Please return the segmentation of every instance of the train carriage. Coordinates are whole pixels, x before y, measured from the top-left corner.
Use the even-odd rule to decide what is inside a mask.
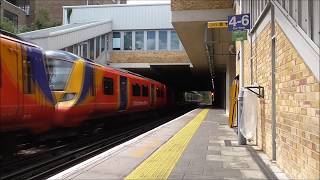
[[[44,67],[45,67],[44,54],[40,48],[23,40],[1,31],[0,36],[0,86],[0,123],[1,121],[0,131],[4,132],[20,130],[30,130],[33,132],[43,132],[51,128],[51,123],[54,112],[54,107],[55,101],[49,88],[46,73]]]
[[[1,31],[0,37],[1,49],[0,60],[0,120],[1,124],[0,128],[0,132],[15,132],[18,130],[28,130],[34,133],[41,133],[57,127],[74,127],[80,125],[83,121],[93,119],[121,114],[153,110],[159,108],[166,106],[168,102],[167,93],[168,90],[166,86],[158,82],[128,71],[99,65],[89,60],[65,51],[49,51],[43,52],[41,48],[25,41],[14,35]]]
[[[57,103],[56,106],[55,125],[59,126],[70,127],[79,125],[83,121],[95,118],[111,116],[121,113],[127,113],[150,110],[162,107],[166,105],[167,100],[166,96],[167,92],[166,86],[158,82],[124,70],[114,69],[110,67],[106,67],[96,64],[89,60],[80,57],[68,52],[62,51],[46,51],[47,69],[49,80],[49,84]]]

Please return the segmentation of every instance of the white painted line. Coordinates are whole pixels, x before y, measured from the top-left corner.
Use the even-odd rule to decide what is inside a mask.
[[[87,168],[93,165],[97,164],[98,161],[103,161],[109,158],[114,154],[119,151],[122,150],[129,145],[135,143],[143,138],[148,135],[160,129],[161,128],[177,121],[185,116],[191,115],[193,112],[197,110],[198,109],[195,109],[191,111],[182,115],[183,116],[178,117],[171,121],[162,125],[143,134],[142,134],[135,138],[117,146],[102,153],[89,159],[74,166],[53,176],[48,178],[48,180],[65,179],[67,179],[69,175],[70,176],[76,173],[78,173]]]

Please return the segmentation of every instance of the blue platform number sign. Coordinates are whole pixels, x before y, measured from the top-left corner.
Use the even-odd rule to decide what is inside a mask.
[[[229,32],[243,30],[250,29],[250,14],[239,14],[241,15],[228,16],[228,30]]]

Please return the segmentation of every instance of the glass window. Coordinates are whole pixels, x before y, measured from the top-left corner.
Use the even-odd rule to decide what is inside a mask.
[[[88,58],[87,50],[88,48],[87,49],[87,45],[86,41],[83,45],[82,43],[82,56],[86,58]]]
[[[73,64],[72,62],[56,59],[49,57],[47,57],[47,64],[46,62],[47,73],[50,89],[54,91],[62,91],[64,90],[70,74],[72,69]]]
[[[113,32],[113,41],[112,39],[113,50],[120,50],[121,46],[121,37],[120,32]]]
[[[144,32],[142,31],[139,31],[135,32],[135,49],[138,50],[143,50],[144,48]]]
[[[27,55],[26,60],[27,61],[23,61],[24,77],[24,82],[23,80],[24,88],[24,93],[27,94],[31,94],[32,92],[32,71],[31,67],[32,67],[31,65],[32,57],[31,55]]]
[[[179,50],[179,39],[176,32],[175,31],[171,31],[171,50]]]
[[[104,85],[104,90],[103,88],[104,92],[104,95],[112,95],[114,94],[113,90],[114,92],[113,87],[113,80],[112,78],[104,77],[103,81]]]
[[[147,34],[147,50],[155,50],[155,31],[148,31]]]
[[[3,17],[10,21],[11,21],[15,28],[19,27],[18,26],[18,16],[16,14],[12,13],[11,12],[6,10],[5,8],[3,12]]]
[[[140,86],[137,84],[133,85],[132,86],[132,92],[133,96],[140,96]]]
[[[147,97],[148,95],[148,87],[143,85],[142,88],[142,96],[143,96]]]
[[[105,49],[105,44],[106,46],[105,42],[106,40],[105,39],[105,35],[102,35],[101,38],[101,51],[102,53]]]
[[[100,36],[96,38],[96,58],[98,58],[100,54]]]
[[[92,61],[94,58],[94,39],[90,39],[89,42],[89,57]]]
[[[167,48],[167,31],[159,31],[159,50],[166,50]]]
[[[124,35],[124,50],[132,50],[132,32],[125,32]]]
[[[79,55],[78,46],[78,44],[77,44],[73,46],[73,53],[77,55]]]
[[[68,46],[70,47],[65,48],[65,52],[66,51],[73,53],[73,46]]]

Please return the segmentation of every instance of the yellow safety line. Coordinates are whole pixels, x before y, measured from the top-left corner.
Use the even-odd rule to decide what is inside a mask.
[[[139,179],[167,179],[188,144],[192,137],[199,127],[202,122],[206,117],[209,110],[208,109],[204,109],[190,122],[167,142],[163,145],[154,153],[147,159],[142,163],[133,171],[125,178],[126,180]]]

